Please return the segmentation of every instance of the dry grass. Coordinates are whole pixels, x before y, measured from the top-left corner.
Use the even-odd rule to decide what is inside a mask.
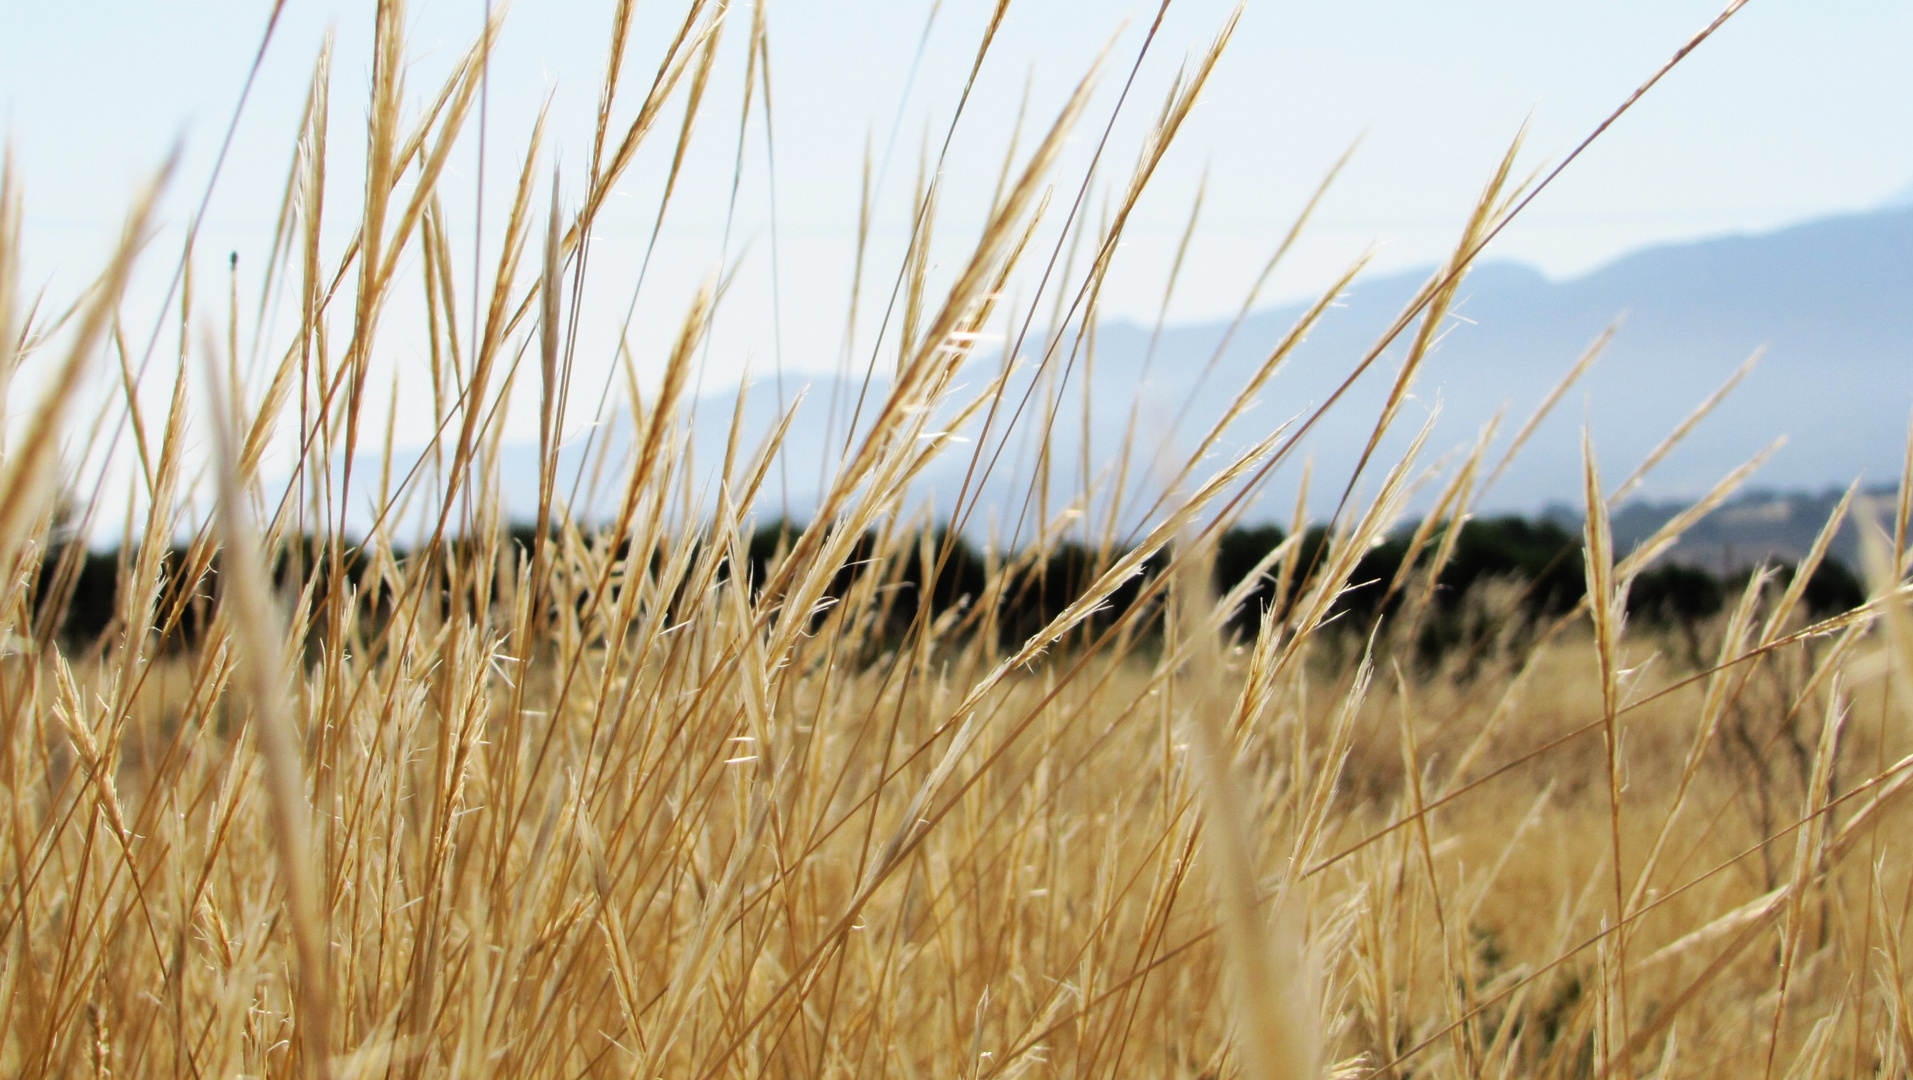
[[[905,342],[816,518],[754,583],[736,573],[777,445],[734,445],[715,490],[695,491],[680,415],[714,316],[712,289],[690,308],[657,385],[630,397],[630,455],[594,466],[620,493],[609,527],[573,520],[555,468],[592,218],[672,102],[685,107],[675,164],[702,102],[727,12],[699,0],[633,107],[616,79],[634,11],[620,4],[581,210],[539,217],[535,138],[478,302],[461,314],[449,224],[434,189],[481,96],[483,41],[420,116],[401,115],[402,11],[382,4],[358,239],[334,258],[322,251],[328,62],[316,71],[273,264],[298,295],[299,326],[253,381],[227,380],[232,342],[180,347],[168,414],[142,416],[122,340],[123,416],[91,429],[132,459],[154,512],[127,536],[117,626],[98,647],[66,652],[53,632],[77,557],[43,559],[55,538],[56,451],[148,229],[144,198],[110,267],[71,314],[49,319],[20,307],[18,192],[10,170],[0,195],[0,379],[66,340],[41,402],[16,412],[0,488],[0,1073],[10,1076],[962,1076],[1904,1076],[1913,1066],[1906,931],[1913,898],[1899,798],[1913,774],[1906,537],[1878,538],[1869,604],[1809,628],[1798,593],[1755,583],[1710,636],[1716,666],[1690,672],[1624,622],[1626,588],[1646,559],[1608,550],[1604,488],[1588,469],[1589,606],[1554,625],[1501,636],[1435,670],[1400,662],[1484,476],[1485,438],[1449,472],[1414,544],[1429,569],[1390,583],[1408,602],[1367,642],[1325,621],[1361,553],[1394,526],[1423,474],[1414,456],[1347,480],[1331,546],[1307,563],[1290,543],[1260,569],[1295,597],[1244,640],[1224,628],[1253,581],[1219,598],[1207,587],[1210,545],[1334,402],[1218,467],[1203,437],[1133,545],[1106,528],[1100,577],[1038,634],[1005,648],[991,623],[1021,555],[998,551],[985,593],[939,613],[888,587],[886,574],[936,542],[913,524],[912,478],[938,454],[972,453],[970,498],[1008,440],[1036,426],[1039,491],[1070,335],[1044,336],[1050,400],[1014,400],[1004,378],[959,390],[959,372],[1014,276],[1035,266],[1062,325],[1089,325],[1126,220],[1229,37],[1186,68],[1104,223],[1091,226],[1056,161],[1092,101],[1089,77],[1028,150],[1005,161],[989,223],[960,267],[933,281],[925,256],[937,187],[922,191],[916,245],[897,274]],[[414,266],[428,296],[438,445],[409,476],[348,473],[373,424],[361,411],[383,310]],[[1513,184],[1513,150],[1484,191],[1453,256],[1393,328],[1410,345],[1369,450],[1393,421],[1467,265],[1533,193]],[[529,358],[540,392],[540,528],[529,552],[504,540],[492,480],[508,385]],[[187,378],[196,351],[206,357],[220,515],[191,519]],[[189,534],[188,580],[216,564],[220,598],[190,649],[165,647],[178,622],[159,552]],[[389,506],[354,577],[339,546],[305,547],[369,487]],[[1080,266],[1032,245],[1038,219],[1063,212],[1090,252]],[[274,441],[297,444],[293,485],[264,491],[258,473]],[[971,447],[925,427],[936,408],[965,411],[986,433]],[[428,507],[426,543],[393,558],[400,505]],[[771,46],[761,10],[748,27],[749,80],[766,79]],[[1476,594],[1482,625],[1515,625],[1511,589]],[[319,566],[275,590],[265,568],[316,551]],[[1138,604],[1094,618],[1112,592],[1149,568]],[[1030,552],[1082,525],[1048,505]],[[1251,378],[1257,388],[1282,364],[1306,323]],[[838,588],[846,561],[868,557],[875,569]]]

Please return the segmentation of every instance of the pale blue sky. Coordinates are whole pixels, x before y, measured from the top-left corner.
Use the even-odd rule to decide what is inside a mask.
[[[1382,243],[1379,268],[1419,265],[1439,259],[1506,141],[1531,114],[1530,164],[1556,160],[1719,8],[1717,0],[1621,0],[1576,4],[1527,0],[1356,0],[1311,4],[1249,0],[1234,44],[1137,220],[1105,304],[1108,315],[1153,318],[1165,264],[1200,176],[1209,171],[1208,204],[1175,312],[1184,319],[1230,312],[1322,172],[1357,135],[1363,146],[1270,294],[1289,298],[1316,286],[1372,243]],[[1502,238],[1495,253],[1564,276],[1653,241],[1757,228],[1875,204],[1913,178],[1913,6],[1903,0],[1758,0],[1648,98]],[[70,291],[98,262],[134,184],[182,137],[187,157],[168,215],[176,228],[197,198],[270,6],[267,0],[76,0],[0,6],[0,107],[25,185],[29,273]],[[879,214],[877,258],[901,243],[921,139],[944,124],[991,0],[945,0],[909,101],[898,102],[930,4],[895,0],[768,0],[777,112],[779,262],[787,365],[822,369],[838,359],[865,138],[882,154],[897,131]],[[309,69],[328,26],[334,27],[332,235],[342,244],[355,190],[373,4],[340,0],[290,0],[210,216],[200,273],[221,272],[229,249],[251,270],[264,254]],[[1124,0],[1016,0],[950,163],[942,222],[955,244],[975,228],[1028,76],[1032,118],[1045,123],[1094,54],[1116,33],[1115,64],[1075,149],[1078,167],[1155,5]],[[580,174],[603,59],[610,0],[520,0],[510,13],[491,86],[492,195],[500,195],[544,95],[554,94],[549,156]],[[719,259],[745,37],[740,19],[725,42],[726,57],[639,313],[639,346],[659,340],[690,287]],[[749,251],[713,362],[723,372],[770,362],[769,232],[761,137],[754,134],[729,255]],[[623,314],[668,141],[658,140],[601,226],[593,311]],[[1221,0],[1175,3],[1111,152],[1119,181],[1176,65],[1203,46],[1235,5]],[[411,5],[414,104],[477,33],[483,0],[429,0]],[[634,88],[648,73],[673,2],[646,0],[630,73]],[[459,159],[449,188],[454,205],[471,186],[470,159]]]

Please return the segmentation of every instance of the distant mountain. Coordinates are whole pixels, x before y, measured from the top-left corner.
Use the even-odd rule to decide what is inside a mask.
[[[1485,503],[1490,508],[1528,511],[1575,496],[1581,484],[1580,429],[1590,428],[1608,484],[1616,483],[1759,347],[1767,353],[1753,373],[1652,475],[1641,493],[1662,503],[1694,496],[1780,435],[1789,441],[1756,478],[1765,489],[1818,491],[1862,477],[1876,484],[1896,480],[1913,396],[1913,204],[1823,219],[1771,232],[1648,248],[1572,280],[1552,281],[1523,264],[1487,263],[1475,269],[1382,457],[1398,452],[1438,404],[1430,455],[1469,443],[1499,413],[1502,445],[1592,340],[1619,318],[1619,330],[1604,357],[1542,427]],[[1107,472],[1134,416],[1141,456],[1129,466],[1140,494],[1165,474],[1147,455],[1190,448],[1233,401],[1238,386],[1307,308],[1295,303],[1252,313],[1203,375],[1228,330],[1219,322],[1166,328],[1149,361],[1150,328],[1118,320],[1098,326],[1093,356],[1077,359],[1052,426],[1051,489],[1058,497],[1080,489],[1085,431],[1091,472]],[[1366,279],[1341,300],[1265,390],[1257,407],[1227,435],[1224,450],[1241,447],[1326,399],[1429,274],[1415,271]],[[859,387],[826,377],[786,375],[785,396],[807,387],[784,465],[773,473],[771,508],[809,509]],[[1307,440],[1317,506],[1331,506],[1352,469],[1399,362],[1399,345],[1368,373]],[[1031,474],[1026,416],[985,495],[986,512],[1012,521]],[[697,402],[694,444],[701,463],[718,461],[737,399],[727,392]],[[529,449],[508,449],[500,468],[515,510],[529,506],[535,473]],[[745,446],[770,428],[778,394],[761,379],[745,402]],[[961,483],[968,458],[959,454],[931,471],[923,490],[946,508]],[[1299,467],[1288,467],[1257,514],[1286,516]],[[975,360],[978,384],[1001,363],[987,354]],[[1012,386],[1012,401],[1030,386],[1028,368]],[[825,435],[834,399],[835,436]]]

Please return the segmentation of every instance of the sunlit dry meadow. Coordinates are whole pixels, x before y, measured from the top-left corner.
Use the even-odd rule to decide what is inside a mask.
[[[1516,580],[1442,597],[1436,584],[1501,452],[1428,447],[1314,484],[1350,489],[1322,544],[1282,543],[1242,580],[1217,580],[1215,546],[1265,486],[1304,470],[1300,439],[1318,422],[1388,431],[1473,259],[1551,174],[1496,162],[1453,256],[1350,375],[1394,382],[1380,416],[1316,409],[1238,453],[1200,431],[1142,527],[1089,536],[1090,568],[1034,627],[1010,619],[1048,550],[1084,538],[1088,490],[1015,546],[973,531],[981,585],[933,605],[918,586],[965,534],[936,528],[912,480],[938,456],[986,454],[1046,414],[966,365],[987,331],[1017,337],[1006,285],[1056,260],[1030,238],[1088,182],[1057,167],[1065,139],[1098,137],[1088,92],[1134,59],[1115,55],[975,182],[998,185],[988,223],[955,267],[915,258],[864,285],[864,303],[896,286],[905,338],[811,521],[752,552],[774,510],[777,439],[735,438],[712,486],[689,458],[685,414],[721,282],[684,312],[676,344],[618,397],[633,436],[596,467],[612,496],[599,514],[576,513],[557,461],[591,221],[642,144],[688,139],[720,36],[771,52],[762,9],[696,0],[685,13],[617,4],[592,156],[556,186],[536,144],[496,172],[517,185],[512,214],[491,237],[481,306],[453,287],[454,249],[472,235],[436,198],[450,147],[473,137],[488,42],[477,41],[440,92],[404,90],[403,11],[381,3],[356,238],[341,251],[320,244],[329,140],[362,136],[330,108],[323,60],[296,141],[274,266],[297,323],[251,370],[234,359],[225,296],[183,300],[158,355],[176,389],[166,410],[141,409],[117,313],[135,261],[155,261],[151,192],[131,209],[121,249],[71,309],[38,302],[19,270],[21,182],[10,170],[0,202],[0,375],[34,374],[8,401],[0,501],[0,1073],[14,1077],[1237,1077],[1903,1077],[1913,1065],[1905,934],[1913,893],[1903,796],[1913,768],[1907,505],[1841,504],[1869,533],[1868,601],[1846,614],[1809,613],[1803,572],[1758,575],[1688,639],[1626,620],[1629,583],[1751,471],[1742,469],[1641,549],[1613,550],[1606,514],[1640,477],[1586,477],[1585,598],[1564,613],[1531,616]],[[1109,211],[1075,226],[1083,248],[1040,299],[1088,320],[1126,219],[1229,40],[1225,25],[1143,109],[1157,119]],[[395,293],[427,296],[437,442],[413,470],[349,471],[345,463],[394,458],[383,418],[362,407]],[[85,640],[62,631],[109,488],[65,465],[112,438],[151,512],[127,519],[106,630]],[[541,433],[538,521],[507,522],[496,467],[510,384],[535,386]],[[1389,534],[1409,539],[1381,621],[1364,624],[1336,605],[1363,555]],[[618,63],[632,19],[682,20],[660,64]],[[373,490],[388,509],[365,535],[339,539],[347,493]],[[1245,409],[1346,280],[1250,375]],[[1472,629],[1450,649],[1418,648],[1437,607]],[[117,364],[128,390],[101,407],[79,389]],[[1036,334],[1030,363],[1064,365],[1064,336]]]

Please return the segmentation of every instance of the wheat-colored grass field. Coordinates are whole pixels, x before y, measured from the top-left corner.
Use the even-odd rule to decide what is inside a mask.
[[[1316,543],[1283,542],[1244,580],[1216,580],[1216,544],[1256,492],[1303,469],[1298,440],[1317,422],[1388,431],[1473,259],[1552,173],[1521,183],[1513,152],[1494,169],[1451,259],[1350,375],[1395,380],[1382,415],[1312,412],[1234,457],[1197,431],[1172,492],[1133,535],[1090,544],[1089,569],[1031,626],[1009,618],[1046,551],[1084,536],[1081,497],[1013,548],[980,536],[981,586],[933,605],[905,578],[957,550],[911,482],[932,459],[982,452],[930,423],[1041,424],[967,363],[981,335],[1003,324],[1005,284],[1053,255],[1029,239],[1083,181],[1057,168],[1106,63],[1006,161],[987,224],[955,268],[912,257],[896,273],[907,338],[811,521],[757,553],[778,443],[736,438],[715,486],[699,486],[684,424],[699,357],[721,311],[707,289],[623,405],[633,438],[599,466],[613,509],[574,514],[556,462],[572,381],[574,313],[593,219],[640,146],[690,137],[666,107],[695,112],[720,31],[767,50],[761,8],[694,1],[650,83],[606,82],[589,166],[545,198],[545,158],[510,161],[514,212],[488,240],[483,302],[473,312],[450,281],[465,236],[435,196],[450,148],[474,136],[486,41],[416,111],[402,105],[403,11],[382,3],[356,237],[342,252],[321,244],[330,72],[318,69],[288,184],[276,264],[297,324],[244,371],[223,336],[224,298],[179,311],[170,407],[141,413],[117,317],[134,262],[151,261],[152,195],[135,205],[114,259],[68,311],[37,305],[20,273],[20,182],[0,191],[0,374],[41,388],[8,401],[0,535],[0,1073],[10,1077],[989,1078],[1028,1077],[1867,1077],[1913,1070],[1908,967],[1913,686],[1906,506],[1841,505],[1870,535],[1869,600],[1843,615],[1808,611],[1803,572],[1753,576],[1719,616],[1680,636],[1626,620],[1629,585],[1744,469],[1638,551],[1612,550],[1606,512],[1639,478],[1586,477],[1585,598],[1565,612],[1528,615],[1518,580],[1482,584],[1461,598],[1466,647],[1421,650],[1456,536],[1498,464],[1482,447],[1376,462]],[[393,448],[364,402],[393,296],[425,289],[439,440],[410,474],[345,471]],[[61,631],[94,536],[116,511],[61,463],[110,438],[153,510],[124,528],[107,627],[84,641]],[[1228,41],[1227,26],[1166,91],[1140,159],[1057,288],[1090,311],[1125,221]],[[509,532],[496,468],[510,384],[534,386],[541,420],[539,520]],[[1365,553],[1393,534],[1411,546],[1378,624],[1337,606]],[[365,535],[339,540],[345,503],[374,490],[392,510]],[[89,425],[88,376],[119,363],[128,389]],[[1297,332],[1242,387],[1247,403],[1281,366]],[[611,55],[636,20],[668,17],[618,4]]]

